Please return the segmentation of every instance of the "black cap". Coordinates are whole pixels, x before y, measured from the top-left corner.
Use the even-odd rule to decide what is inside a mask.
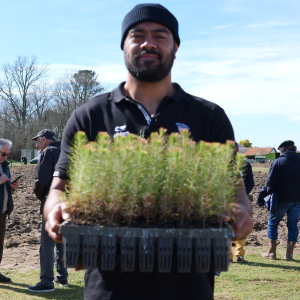
[[[41,131],[37,134],[37,136],[31,139],[36,141],[38,137],[45,137],[47,139],[56,141],[57,138],[56,137],[54,132],[50,130],[46,129],[45,129]]]
[[[122,25],[122,33],[121,48],[123,51],[123,45],[126,38],[128,32],[130,28],[139,23],[144,22],[150,21],[151,22],[155,22],[163,25],[167,27],[171,31],[178,46],[180,45],[180,40],[178,32],[178,22],[174,15],[164,7],[159,4],[148,3],[144,4],[139,4],[134,7],[124,18]]]
[[[294,146],[294,142],[290,140],[289,140],[282,142],[278,147],[278,151],[281,147],[285,147]]]

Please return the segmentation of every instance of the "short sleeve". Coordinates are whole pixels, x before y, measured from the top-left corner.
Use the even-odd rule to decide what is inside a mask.
[[[226,143],[227,140],[230,140],[235,141],[234,133],[233,128],[229,119],[225,112],[221,107],[217,107],[214,112],[211,119],[211,134],[210,141],[213,142]]]

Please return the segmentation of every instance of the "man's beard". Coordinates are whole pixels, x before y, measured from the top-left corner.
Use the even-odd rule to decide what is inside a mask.
[[[125,51],[124,52],[125,65],[132,76],[141,81],[146,82],[156,82],[160,81],[166,77],[169,73],[173,65],[175,57],[175,46],[167,56],[164,59],[161,54],[156,52],[152,50],[146,51],[148,50],[143,50],[143,51],[135,55],[130,59]],[[153,63],[153,60],[149,61],[143,61],[139,60],[140,55],[147,54],[153,54],[157,56],[159,63]]]

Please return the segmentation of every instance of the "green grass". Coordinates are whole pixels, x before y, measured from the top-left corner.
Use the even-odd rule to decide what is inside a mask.
[[[9,300],[38,299],[63,299],[82,300],[84,291],[84,271],[75,272],[73,268],[69,270],[69,277],[68,279],[69,287],[65,288],[55,284],[55,291],[47,293],[38,293],[28,292],[28,285],[34,285],[40,281],[39,277],[40,275],[39,270],[29,271],[9,271],[11,270],[2,271],[2,274],[11,277],[13,282],[5,284],[0,282],[0,288],[1,292],[0,299],[3,300]]]
[[[221,277],[216,277],[215,292],[215,299],[296,299],[300,299],[300,285],[299,281],[300,261],[300,255],[294,255],[295,260],[290,262],[284,260],[284,249],[280,250],[277,254],[278,259],[274,261],[262,258],[260,254],[262,252],[266,252],[267,249],[255,248],[250,249],[246,247],[246,254],[245,258],[248,262],[241,264],[235,262],[230,264],[229,272],[221,273]]]
[[[254,172],[269,173],[269,168],[259,167],[252,167],[252,171]]]
[[[249,299],[284,299],[289,300],[296,299],[300,299],[300,285],[299,280],[300,264],[300,255],[294,255],[295,260],[290,262],[284,261],[284,249],[279,249],[277,254],[278,260],[272,260],[264,259],[260,256],[261,252],[266,252],[267,249],[246,247],[246,255],[247,263],[239,264],[235,262],[230,264],[229,271],[221,273],[221,277],[216,277],[215,290],[215,300],[226,299],[226,300]],[[32,293],[27,290],[29,285],[36,284],[39,280],[39,270],[29,271],[22,270],[16,271],[12,271],[6,269],[3,274],[12,278],[13,282],[9,284],[0,284],[1,293],[0,300],[23,299],[73,299],[71,300],[83,299],[84,285],[84,271],[75,272],[74,269],[69,269],[69,287],[65,288],[57,286],[55,292],[47,293]]]

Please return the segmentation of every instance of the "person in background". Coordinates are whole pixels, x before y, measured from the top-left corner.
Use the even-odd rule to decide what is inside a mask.
[[[10,215],[14,208],[12,195],[17,188],[19,184],[18,182],[11,183],[11,176],[9,167],[9,163],[6,161],[9,156],[11,147],[12,147],[12,142],[6,139],[0,138],[0,264],[2,260],[4,244],[4,240],[6,227],[6,218]],[[0,273],[0,282],[11,282],[11,279],[7,277]]]
[[[41,266],[40,282],[33,286],[29,286],[28,290],[32,292],[50,292],[55,290],[54,283],[60,284],[62,286],[67,287],[68,283],[67,279],[68,275],[67,271],[64,267],[62,259],[63,255],[63,244],[56,244],[49,236],[45,228],[45,222],[42,216],[41,238],[40,253],[40,268]],[[36,196],[41,202],[40,211],[42,215],[44,205],[52,182],[54,169],[60,154],[60,142],[56,141],[56,137],[54,132],[47,129],[44,129],[38,133],[36,137],[32,138],[32,140],[36,141],[36,147],[40,149],[41,156],[40,157],[35,172],[35,183],[34,192]],[[54,266],[54,260],[57,273],[56,278],[54,278],[53,268]]]
[[[267,234],[269,239],[269,249],[267,253],[261,253],[262,257],[270,259],[276,259],[276,243],[278,235],[278,225],[286,213],[287,215],[287,220],[288,236],[286,254],[284,258],[289,261],[293,260],[293,252],[299,235],[298,225],[300,213],[300,157],[296,152],[297,148],[292,140],[288,140],[281,143],[278,148],[280,152],[280,157],[273,162],[270,168],[268,177],[266,182],[266,186],[273,191],[276,190],[278,206],[277,211],[270,211],[268,223],[268,230]]]
[[[246,191],[248,197],[254,186],[254,182],[252,168],[250,163],[246,161],[245,170],[242,175],[244,179],[244,183]],[[245,249],[244,249],[246,242],[246,238],[244,239],[236,240],[236,250],[235,254],[237,259],[237,262],[240,263],[247,262],[244,258],[245,254]],[[233,261],[232,241],[230,247],[230,251],[229,258],[230,262],[234,262]],[[236,152],[239,152],[239,147],[237,142],[235,142],[235,146]]]

